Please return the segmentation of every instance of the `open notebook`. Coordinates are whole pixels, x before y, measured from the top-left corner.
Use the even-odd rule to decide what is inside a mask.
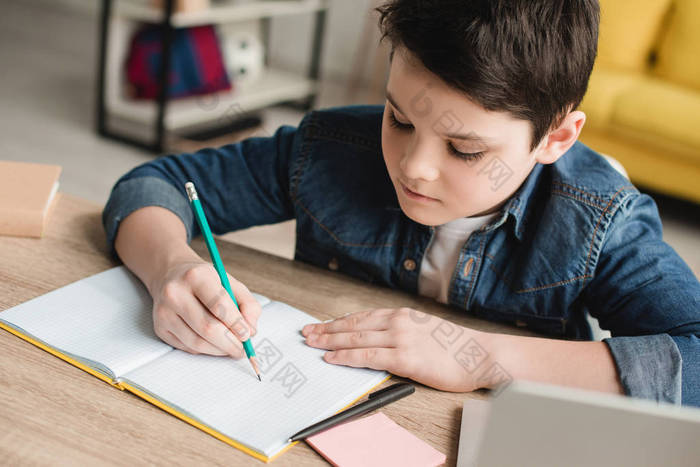
[[[0,326],[121,389],[128,390],[227,443],[265,461],[270,461],[289,446],[288,438],[298,431],[346,407],[390,376],[384,372],[331,365],[322,360],[323,351],[304,345],[300,330],[305,324],[319,320],[286,304],[255,294],[263,309],[256,336],[252,338],[263,379],[259,382],[246,359],[189,354],[167,345],[154,334],[151,315],[152,300],[141,282],[122,266],[92,276],[46,294],[0,313]]]

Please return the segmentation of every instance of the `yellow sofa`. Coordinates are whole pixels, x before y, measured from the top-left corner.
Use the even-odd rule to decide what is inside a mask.
[[[633,182],[659,192],[700,203],[700,0],[600,0],[601,19],[598,54],[587,92],[580,107],[588,116],[579,140],[596,150],[612,156],[623,164]]]

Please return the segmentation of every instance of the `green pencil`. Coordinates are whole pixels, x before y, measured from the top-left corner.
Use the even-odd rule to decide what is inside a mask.
[[[229,280],[217,248],[194,185],[192,182],[187,182],[185,186],[188,197],[196,219],[202,233],[212,261],[221,281],[222,285],[228,293],[233,301],[236,307],[239,308],[237,301],[232,291]],[[249,339],[242,343],[246,354],[259,380],[261,381],[260,372],[255,358],[256,354]]]

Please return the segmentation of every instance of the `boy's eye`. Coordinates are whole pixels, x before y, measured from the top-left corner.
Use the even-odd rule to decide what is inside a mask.
[[[389,114],[389,117],[390,123],[393,127],[401,130],[405,130],[412,129],[413,125],[406,123],[399,122],[396,117],[394,112],[390,110]]]
[[[448,143],[448,151],[455,156],[461,159],[471,161],[475,161],[480,159],[484,156],[484,152],[468,153],[461,152],[456,149],[451,143]],[[397,120],[394,112],[391,109],[389,112],[389,119],[391,126],[400,130],[407,131],[413,128],[413,124],[403,123]]]
[[[448,143],[448,151],[454,155],[462,159],[470,161],[476,161],[484,157],[484,151],[473,153],[466,153],[458,151],[451,143]]]

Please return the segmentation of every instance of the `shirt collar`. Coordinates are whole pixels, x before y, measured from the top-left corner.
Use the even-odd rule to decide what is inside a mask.
[[[501,210],[501,215],[494,220],[495,221],[484,227],[484,230],[492,230],[504,224],[510,215],[513,219],[513,229],[515,237],[519,240],[522,240],[523,233],[526,222],[525,217],[528,212],[529,205],[533,203],[534,193],[538,184],[543,168],[542,164],[537,163],[526,179],[519,188],[504,205]]]

